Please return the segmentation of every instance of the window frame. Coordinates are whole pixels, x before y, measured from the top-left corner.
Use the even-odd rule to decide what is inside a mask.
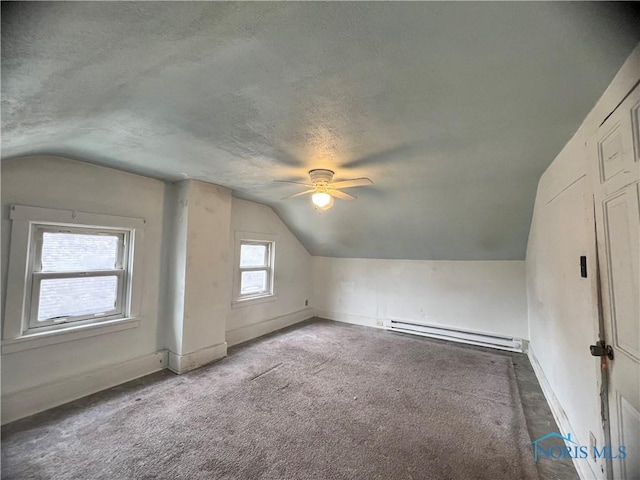
[[[258,233],[235,231],[234,281],[232,307],[251,305],[268,301],[273,301],[277,299],[275,288],[275,253],[278,236],[274,235]],[[242,273],[249,271],[267,271],[267,291],[242,295],[241,291]],[[267,248],[267,254],[265,255],[266,265],[261,266],[243,267],[240,265],[242,245],[265,245]]]
[[[2,334],[2,353],[10,353],[97,335],[138,327],[140,324],[141,302],[143,290],[144,234],[146,223],[145,219],[71,210],[63,210],[13,204],[10,208],[9,214],[10,224],[10,236],[6,294],[2,312],[3,323]],[[36,226],[67,229],[81,229],[104,230],[110,232],[128,232],[128,246],[125,257],[128,262],[126,281],[122,283],[124,301],[121,315],[108,315],[32,328],[31,321],[32,287],[31,260],[35,251],[34,239]]]
[[[115,229],[100,227],[80,227],[68,225],[57,225],[38,223],[31,223],[32,230],[30,238],[30,255],[28,265],[29,282],[25,294],[30,293],[28,321],[28,331],[42,331],[56,329],[65,324],[86,324],[101,321],[117,319],[126,317],[129,303],[128,287],[129,281],[130,259],[129,252],[131,231],[126,229]],[[45,320],[38,320],[41,284],[44,279],[73,278],[88,278],[102,276],[116,276],[118,280],[116,303],[115,307],[109,311],[97,314],[91,314],[75,315]],[[42,260],[43,238],[45,233],[66,233],[115,236],[119,237],[116,264],[114,269],[90,270],[85,271],[51,272],[42,271]]]
[[[240,240],[240,261],[242,258],[242,247],[246,245],[264,246],[266,250],[265,255],[265,262],[263,265],[246,267],[241,265],[239,261],[240,279],[238,300],[244,299],[257,298],[272,295],[272,267],[271,263],[273,246],[273,242],[250,240]],[[242,294],[242,274],[246,272],[266,272],[266,289],[255,293]]]

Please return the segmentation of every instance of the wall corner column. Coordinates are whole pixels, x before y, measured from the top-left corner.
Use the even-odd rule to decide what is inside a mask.
[[[231,287],[228,276],[232,257],[229,242],[231,219],[231,190],[211,184],[194,180],[185,180],[173,184],[170,199],[167,237],[170,262],[167,288],[166,309],[165,340],[169,353],[168,368],[176,373],[184,373],[222,358],[228,353],[225,335],[226,325],[230,310]]]

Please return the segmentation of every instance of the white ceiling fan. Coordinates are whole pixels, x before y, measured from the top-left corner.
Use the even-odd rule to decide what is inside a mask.
[[[350,201],[357,199],[353,195],[343,192],[340,189],[370,185],[374,183],[368,178],[359,178],[333,182],[334,171],[326,169],[314,169],[309,171],[310,183],[304,183],[280,180],[276,180],[277,182],[303,185],[310,188],[308,190],[283,198],[283,200],[309,194],[311,194],[312,202],[316,208],[323,210],[327,210],[333,206],[333,198]]]

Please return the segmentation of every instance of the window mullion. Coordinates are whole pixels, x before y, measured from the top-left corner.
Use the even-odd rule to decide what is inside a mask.
[[[240,271],[243,272],[263,271],[269,269],[269,266],[264,265],[266,266],[252,267],[240,267]]]
[[[124,269],[115,269],[111,270],[104,270],[82,271],[58,272],[33,272],[34,278],[43,279],[53,279],[76,278],[103,277],[101,276],[120,276],[124,274]]]

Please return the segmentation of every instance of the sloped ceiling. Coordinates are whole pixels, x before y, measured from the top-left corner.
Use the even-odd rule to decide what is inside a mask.
[[[583,3],[239,3],[3,2],[2,11],[2,158],[36,154],[56,154],[171,180],[193,178],[230,187],[236,196],[270,204],[313,255],[350,257],[471,260],[524,258],[536,187],[540,175],[581,123],[638,41],[640,26],[630,5]],[[281,202],[281,198],[299,191],[294,185],[274,184],[273,179],[305,180],[310,168],[333,168],[336,179],[369,176],[376,185],[350,191],[360,197],[354,202],[337,202],[333,209],[321,214],[314,211],[307,196]]]

